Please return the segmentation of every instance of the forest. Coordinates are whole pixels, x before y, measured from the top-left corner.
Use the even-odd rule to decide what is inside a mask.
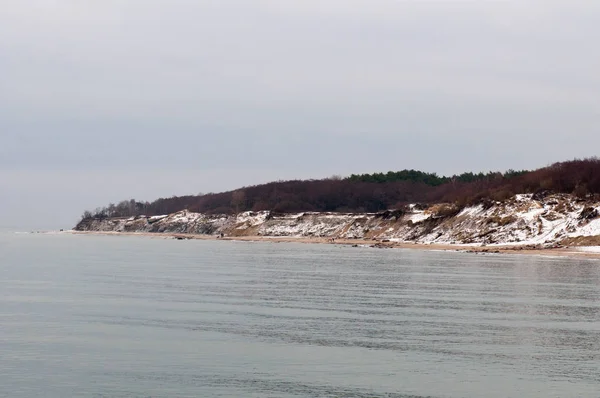
[[[556,163],[538,170],[476,173],[469,172],[449,177],[413,170],[405,170],[394,172],[354,175],[344,178],[338,177],[315,180],[280,181],[244,187],[228,192],[160,198],[151,202],[127,200],[83,213],[82,218],[128,217],[142,215],[150,216],[174,213],[186,209],[190,211],[217,214],[230,214],[239,212],[268,210],[281,213],[310,211],[327,212],[376,212],[389,209],[398,209],[410,203],[432,204],[442,202],[455,204],[459,207],[487,201],[503,201],[519,193],[553,192],[573,194],[581,198],[600,195],[600,159],[594,157]]]

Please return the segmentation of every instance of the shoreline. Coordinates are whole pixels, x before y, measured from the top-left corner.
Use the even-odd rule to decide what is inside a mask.
[[[463,252],[477,254],[513,254],[594,259],[600,259],[600,252],[577,250],[580,246],[572,246],[556,248],[535,248],[530,245],[496,246],[466,245],[460,244],[441,244],[435,243],[427,244],[412,242],[397,242],[361,239],[334,239],[323,237],[254,236],[230,236],[220,237],[212,235],[173,233],[129,232],[97,231],[76,231],[72,230],[62,232],[77,235],[131,236],[168,239],[193,240],[234,241],[259,242],[284,243],[319,244],[333,244],[363,247],[370,247],[386,249],[405,249],[454,252]]]

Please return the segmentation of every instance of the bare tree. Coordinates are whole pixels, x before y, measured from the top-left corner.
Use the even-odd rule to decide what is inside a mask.
[[[232,193],[231,206],[235,209],[236,213],[240,213],[240,209],[244,209],[246,204],[246,195],[245,191],[241,190],[237,190]]]

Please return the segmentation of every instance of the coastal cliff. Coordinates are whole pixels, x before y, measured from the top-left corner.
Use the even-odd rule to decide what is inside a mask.
[[[320,213],[308,212],[289,214],[280,214],[268,211],[256,212],[246,212],[235,215],[213,215],[183,211],[167,215],[149,217],[141,216],[126,218],[85,218],[75,227],[76,231],[197,234],[234,237],[247,236],[280,237],[311,237],[372,240],[398,242],[486,245],[534,245],[540,247],[552,247],[561,245],[598,244],[600,240],[600,202],[578,199],[571,195],[563,194],[532,195],[527,194],[515,196],[502,202],[489,201],[473,206],[461,208],[451,204],[438,204],[429,206],[411,205],[401,210],[393,210],[377,213]]]

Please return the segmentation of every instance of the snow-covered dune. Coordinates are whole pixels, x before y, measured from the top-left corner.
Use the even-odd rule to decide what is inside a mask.
[[[433,205],[421,210],[422,206],[410,206],[405,210],[363,214],[321,213],[275,214],[267,211],[259,212],[246,212],[235,215],[210,215],[183,211],[167,215],[149,217],[143,216],[128,218],[88,219],[80,222],[75,230],[86,231],[141,232],[203,234],[233,236],[316,237],[371,239],[403,242],[503,245],[554,245],[578,237],[591,237],[600,235],[600,203],[582,200],[566,194],[553,194],[535,198],[528,194],[516,196],[503,202],[490,202],[460,209],[454,205],[446,204]]]

